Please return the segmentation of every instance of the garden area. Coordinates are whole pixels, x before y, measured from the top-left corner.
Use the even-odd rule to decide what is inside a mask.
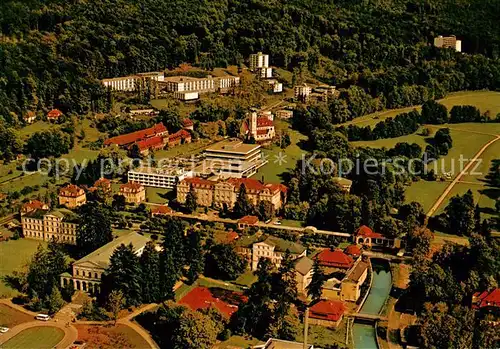
[[[10,274],[16,270],[22,270],[23,266],[27,264],[32,256],[36,251],[39,244],[46,246],[47,243],[42,241],[26,239],[20,239],[16,240],[12,240],[0,242],[0,298],[14,297],[18,293],[4,283],[1,279],[5,276]]]
[[[150,348],[149,344],[135,330],[128,326],[120,324],[116,326],[103,326],[81,325],[76,325],[78,332],[78,340],[85,342],[89,348],[111,349],[116,348]]]
[[[27,329],[21,332],[2,345],[2,349],[24,349],[28,348],[47,349],[53,348],[56,345],[64,338],[64,331],[58,328],[45,326],[40,326]]]

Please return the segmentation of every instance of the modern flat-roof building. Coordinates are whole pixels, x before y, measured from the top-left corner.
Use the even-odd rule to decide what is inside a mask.
[[[175,187],[176,183],[180,182],[186,178],[193,177],[193,171],[188,171],[182,168],[176,167],[157,168],[143,167],[128,171],[128,181],[142,184],[144,186],[161,188],[172,189]]]
[[[303,101],[307,101],[312,91],[312,88],[306,84],[305,83],[294,87],[294,94],[295,98],[300,100]]]
[[[220,77],[213,77],[209,75],[209,76],[202,78],[198,78],[186,76],[173,76],[165,78],[163,84],[165,91],[173,93],[175,98],[182,100],[193,100],[199,98],[199,94],[219,91],[223,92],[240,84],[240,78],[236,76],[232,76],[228,75]]]
[[[249,177],[256,173],[258,169],[267,163],[267,160],[264,160],[261,153],[260,145],[254,144],[245,144],[239,140],[226,140],[213,145],[205,149],[204,154],[205,158],[204,165],[205,169],[217,174],[228,177],[234,177],[238,178]]]
[[[270,79],[272,80],[268,80],[268,82],[271,86],[273,94],[274,93],[278,93],[283,92],[283,84],[274,79]]]
[[[434,38],[434,46],[440,48],[452,48],[456,50],[457,52],[461,52],[461,40],[457,40],[455,35],[454,37],[454,35],[448,37],[444,37],[440,35],[440,36]]]
[[[75,290],[80,290],[91,294],[95,294],[99,292],[101,280],[103,274],[109,265],[110,258],[117,247],[123,244],[127,246],[132,243],[136,255],[141,255],[149,239],[149,238],[134,232],[121,236],[96,250],[72,264],[72,273],[65,273],[61,274],[61,287],[66,287],[69,283],[73,283]]]
[[[255,54],[251,54],[249,58],[250,68],[251,71],[255,71],[258,69],[264,68],[268,68],[269,66],[269,56],[268,54],[264,54],[261,52],[259,52]]]
[[[105,87],[110,88],[115,91],[135,91],[138,87],[140,82],[149,79],[160,82],[164,81],[164,72],[148,72],[144,73],[140,73],[133,75],[122,77],[111,78],[100,80]]]

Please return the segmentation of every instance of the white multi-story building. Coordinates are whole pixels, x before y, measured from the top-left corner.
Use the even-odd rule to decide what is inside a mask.
[[[174,91],[173,94],[174,98],[178,99],[182,101],[190,101],[195,100],[199,98],[199,92],[195,91]]]
[[[261,52],[259,52],[255,54],[251,54],[249,58],[250,65],[250,69],[251,71],[255,71],[258,69],[265,68],[269,68],[269,56],[268,54],[264,54]]]
[[[278,80],[271,79],[273,80],[268,80],[268,82],[271,86],[273,91],[273,93],[278,93],[283,92],[283,84],[277,81]]]
[[[205,158],[203,166],[205,171],[209,169],[211,173],[216,173],[226,177],[234,177],[239,178],[252,176],[261,167],[268,162],[262,156],[260,145],[254,144],[245,144],[239,140],[229,140],[220,142],[205,149],[204,154]]]
[[[206,93],[220,91],[225,91],[233,87],[238,86],[240,82],[240,78],[236,76],[228,76],[218,77],[207,76],[206,78],[197,78],[186,76],[175,76],[164,78],[164,84],[166,92],[189,92]],[[188,100],[194,99],[190,94],[189,98],[184,98]],[[177,98],[181,97],[179,94]]]
[[[145,167],[132,170],[128,172],[128,182],[136,182],[149,187],[156,187],[160,188],[173,189],[177,183],[187,178],[193,177],[193,171],[188,171],[182,168],[177,167],[157,168]]]
[[[312,91],[312,88],[306,84],[305,83],[294,87],[294,94],[296,99],[305,100],[307,100]]]
[[[461,40],[457,40],[455,36],[444,37],[440,35],[441,36],[434,38],[434,46],[440,48],[452,48],[456,50],[457,52],[461,52]]]
[[[102,80],[103,85],[108,88],[108,87],[115,91],[125,91],[127,92],[134,91],[137,89],[139,82],[149,79],[161,82],[164,81],[164,72],[148,72],[146,73],[139,73],[134,75],[122,77],[112,78]]]
[[[78,227],[77,220],[77,216],[70,211],[63,209],[59,209],[59,210],[46,213],[46,211],[41,210],[37,210],[21,216],[21,223],[24,237],[28,239],[36,239],[46,241],[50,241],[55,238],[59,243],[76,244],[76,232]]]

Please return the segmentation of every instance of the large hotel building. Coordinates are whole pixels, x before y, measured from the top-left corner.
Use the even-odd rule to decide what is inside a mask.
[[[149,72],[147,73],[139,73],[134,75],[122,77],[103,79],[102,82],[105,87],[108,87],[115,91],[134,91],[137,89],[139,82],[149,79],[161,82],[164,81],[164,72]]]
[[[77,218],[75,214],[68,210],[61,209],[50,212],[42,210],[37,210],[21,215],[21,224],[24,238],[48,241],[54,239],[61,243],[72,244],[76,244],[76,234],[78,226],[76,222]]]
[[[281,184],[267,183],[262,183],[258,180],[247,178],[231,178],[221,181],[216,181],[208,180],[198,177],[186,178],[177,185],[177,201],[185,204],[187,195],[192,188],[195,191],[197,202],[200,206],[222,208],[226,207],[232,209],[237,199],[241,185],[245,186],[248,199],[255,205],[262,201],[270,202],[276,210],[280,209],[286,201],[286,197],[287,187]]]

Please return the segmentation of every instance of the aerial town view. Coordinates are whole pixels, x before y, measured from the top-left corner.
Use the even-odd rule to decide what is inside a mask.
[[[162,348],[169,349],[489,349],[500,348],[500,15],[500,0],[1,0],[0,5],[0,349]]]

